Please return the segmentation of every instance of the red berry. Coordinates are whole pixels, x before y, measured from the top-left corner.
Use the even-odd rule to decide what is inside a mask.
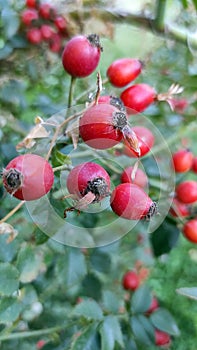
[[[171,208],[170,209],[170,214],[174,217],[186,217],[190,215],[190,211],[188,205],[179,201],[177,198],[174,198],[173,200],[173,204]]]
[[[151,149],[153,147],[154,141],[154,136],[151,131],[147,128],[140,126],[136,126],[131,128],[135,133],[138,139],[138,143],[140,151],[140,155],[141,157],[148,153]],[[124,144],[125,146],[123,150],[123,153],[131,157],[137,157],[138,155],[136,152],[132,151],[130,147],[129,146],[127,141],[125,141]]]
[[[71,170],[68,176],[67,181],[67,188],[69,193],[77,195],[78,198],[82,198],[84,196],[89,192],[92,192],[95,196],[94,202],[96,202],[109,195],[110,183],[110,178],[108,174],[105,169],[101,166],[95,163],[91,162],[87,162],[76,166]]]
[[[112,105],[100,103],[89,108],[83,115],[80,120],[79,127],[79,131],[80,135],[85,143],[86,143],[91,147],[98,149],[105,149],[110,148],[117,144],[121,141],[123,136],[121,130],[120,130],[123,124],[126,125],[127,123],[127,119],[125,114]]]
[[[61,38],[59,34],[58,33],[54,33],[50,39],[49,46],[49,47],[51,51],[56,53],[60,52],[62,46],[61,45]]]
[[[44,24],[40,27],[41,35],[42,33],[42,38],[47,41],[47,40],[51,39],[54,34],[54,30],[53,29],[50,25]]]
[[[41,43],[42,39],[42,37],[41,30],[37,28],[32,28],[28,30],[26,36],[27,34],[27,38],[29,42],[33,44],[37,44]]]
[[[123,288],[127,290],[132,290],[132,291],[136,290],[139,286],[140,282],[138,275],[133,271],[128,271],[123,277],[122,282]]]
[[[98,35],[92,34],[87,37],[83,35],[78,35],[69,40],[66,45],[63,51],[62,58],[62,63],[65,69],[71,76],[80,78],[81,77],[85,77],[91,74],[96,68],[98,64],[100,59],[100,55],[102,48],[101,48]]]
[[[55,8],[51,5],[47,3],[44,3],[39,6],[39,14],[42,18],[47,20],[49,19],[53,19],[55,17],[56,13],[56,12]]]
[[[184,224],[183,229],[183,233],[186,238],[190,241],[194,243],[197,243],[197,219],[192,219],[188,221]]]
[[[180,173],[189,171],[191,169],[193,160],[193,156],[192,152],[186,149],[182,149],[176,152],[172,155],[172,160],[175,172],[179,172]]]
[[[21,19],[22,23],[26,25],[27,26],[31,25],[32,21],[34,21],[38,20],[38,12],[34,9],[28,9],[24,10],[21,14]]]
[[[54,181],[54,177],[53,170],[50,164],[45,159],[38,155],[34,154],[25,154],[17,157],[10,161],[3,172],[3,182],[4,186],[8,192],[18,199],[23,200],[29,201],[37,199],[43,196],[50,191]]]
[[[170,345],[171,341],[170,335],[167,333],[156,329],[155,332],[155,343],[157,346]]]
[[[151,303],[151,304],[147,311],[146,310],[146,314],[150,315],[152,313],[157,309],[159,308],[159,304],[157,298],[155,297],[153,297]]]
[[[178,200],[182,202],[187,204],[191,204],[197,201],[197,182],[192,180],[188,180],[188,181],[181,182],[176,188],[176,193]]]
[[[192,167],[192,171],[195,173],[197,173],[197,157],[195,157],[193,158]]]
[[[143,189],[138,186],[134,184],[128,183],[124,183],[117,186],[113,191],[111,197],[111,208],[117,215],[126,219],[132,220],[149,219],[156,211],[156,203],[151,200],[151,199]]]
[[[26,0],[26,6],[30,8],[36,8],[39,2],[37,1],[39,0]]]
[[[54,19],[54,23],[56,27],[59,31],[64,33],[65,32],[66,32],[67,27],[67,23],[64,17],[60,16],[59,16]]]
[[[45,341],[41,339],[42,340],[39,340],[36,344],[37,349],[39,350],[43,348],[46,343],[46,341]]]
[[[143,188],[147,186],[148,182],[148,179],[145,173],[139,168],[137,169],[134,180],[132,180],[132,176],[133,170],[134,169],[131,165],[130,167],[127,167],[123,172],[121,176],[121,182],[124,183],[133,183]]]
[[[156,93],[154,89],[150,86],[146,84],[142,83],[141,84],[137,84],[129,87],[121,93],[121,99],[123,102],[125,106],[129,108],[128,113],[132,113],[132,114],[144,111],[148,106],[154,102],[156,95]]]
[[[116,87],[123,87],[130,83],[132,81],[141,73],[142,67],[142,63],[138,59],[126,58],[121,58],[123,59],[118,59],[113,62],[109,67],[107,70],[107,75],[109,79],[110,83]]]

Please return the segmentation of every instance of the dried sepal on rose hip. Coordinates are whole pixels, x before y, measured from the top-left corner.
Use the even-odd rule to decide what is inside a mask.
[[[136,134],[138,145],[140,152],[140,157],[144,156],[145,155],[149,152],[150,152],[152,147],[153,147],[155,140],[155,138],[153,134],[150,129],[147,128],[142,126],[135,126],[130,129]],[[131,148],[129,142],[128,144],[128,140],[125,140],[124,142],[123,153],[128,156],[131,157],[139,157],[139,152],[137,152],[133,149]]]
[[[87,36],[83,35],[77,35],[70,39],[66,44],[63,51],[62,56],[62,63],[65,71],[73,77],[80,78],[85,77],[91,74],[97,67],[99,62],[102,49],[99,36],[96,34],[91,34]]]
[[[67,178],[67,183],[66,183],[68,191],[72,196],[70,197],[77,201],[76,202],[75,205],[71,207],[66,209],[64,213],[65,218],[67,211],[77,210],[79,211],[85,209],[90,204],[99,202],[110,194],[110,178],[108,174],[104,168],[98,164],[93,162],[85,162],[74,167],[70,172]]]
[[[9,162],[5,169],[2,171],[3,184],[7,192],[19,199],[29,201],[39,199],[50,191],[53,185],[54,179],[54,175],[53,170],[51,166],[47,160],[40,156],[35,154],[27,154],[18,156]]]
[[[123,183],[115,187],[111,195],[111,207],[114,212],[119,216],[126,219],[131,220],[139,220],[144,219],[149,220],[153,215],[157,213],[157,204],[154,202],[152,200],[143,189],[138,186],[134,184],[128,183]]]

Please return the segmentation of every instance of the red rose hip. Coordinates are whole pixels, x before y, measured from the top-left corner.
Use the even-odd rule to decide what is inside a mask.
[[[79,35],[75,36],[67,42],[62,55],[62,63],[64,68],[67,73],[74,77],[82,78],[87,76],[91,74],[95,70],[98,65],[102,48],[100,44],[99,36],[95,34],[92,34],[87,36],[87,37],[83,35]]]
[[[148,128],[141,126],[136,126],[131,128],[135,133],[137,137],[138,141],[138,145],[140,150],[140,157],[144,156],[146,154],[150,151],[154,144],[155,139],[153,134]],[[125,141],[124,144],[123,153],[128,156],[132,157],[136,157],[139,155],[133,150],[131,150],[127,141]]]
[[[109,195],[110,183],[110,178],[108,174],[104,168],[98,164],[91,162],[85,162],[74,167],[70,172],[67,178],[67,188],[69,193],[77,195],[78,198],[82,198],[84,196],[88,193],[91,192],[95,195],[94,202],[99,201],[105,197]]]
[[[124,183],[117,186],[113,191],[111,195],[111,207],[114,212],[119,216],[126,219],[131,220],[150,219],[154,214],[157,210],[157,206],[142,188],[134,184],[128,183]]]
[[[142,63],[141,61],[137,59],[127,58],[120,58],[122,59],[118,59],[113,62],[112,63],[107,70],[107,75],[109,79],[110,83],[116,87],[123,87],[130,83],[132,81],[141,73],[142,67]]]
[[[191,169],[193,160],[193,156],[192,152],[186,149],[182,149],[174,153],[172,157],[172,161],[175,172],[177,172],[181,173],[189,171]]]
[[[181,183],[177,185],[176,190],[176,195],[178,200],[182,202],[187,204],[191,204],[197,201],[197,182],[192,180],[188,180],[188,181],[181,182]]]
[[[188,221],[184,224],[183,229],[183,233],[184,235],[190,242],[197,243],[197,219],[192,219]]]
[[[103,103],[99,103],[91,107],[84,113],[80,120],[79,127],[79,131],[80,135],[85,143],[92,147],[96,149],[105,149],[110,148],[117,144],[122,140],[123,136],[121,130],[120,130],[122,125],[127,126],[127,119],[125,114],[121,112],[115,107],[112,105]]]
[[[195,157],[193,158],[192,167],[192,171],[197,174],[197,157]]]
[[[3,173],[3,182],[4,186],[8,192],[18,199],[23,200],[29,201],[37,199],[43,196],[49,192],[52,187],[54,181],[54,177],[53,170],[50,164],[43,158],[35,154],[24,154],[26,155],[21,155],[11,160],[4,170]]]
[[[38,12],[34,9],[27,9],[23,11],[21,15],[21,20],[24,25],[29,26],[31,25],[33,21],[38,20]]]
[[[121,182],[124,183],[133,183],[143,188],[147,186],[148,182],[148,179],[144,171],[139,168],[138,168],[136,172],[135,177],[136,178],[132,179],[132,174],[134,169],[131,165],[130,167],[127,167],[123,172],[121,176]]]
[[[139,112],[143,112],[147,107],[153,103],[156,97],[156,93],[154,89],[150,86],[148,84],[142,83],[141,84],[137,84],[129,87],[121,93],[121,99],[126,107],[128,107],[128,113],[134,114]]]
[[[168,333],[161,331],[157,329],[155,331],[155,344],[158,346],[170,345],[171,341],[170,335]]]
[[[136,273],[136,272],[131,270],[131,271],[126,272],[123,277],[122,280],[122,285],[124,289],[128,290],[132,290],[132,291],[136,290],[139,286],[140,282],[140,280],[137,274]]]

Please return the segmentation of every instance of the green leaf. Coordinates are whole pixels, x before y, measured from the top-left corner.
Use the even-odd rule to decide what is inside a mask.
[[[102,295],[102,303],[103,307],[107,312],[112,313],[118,313],[120,308],[124,306],[124,304],[123,300],[118,297],[116,293],[109,290],[103,290]]]
[[[7,240],[10,234],[2,234],[4,235],[0,235],[0,261],[5,262],[11,262],[14,258],[17,253],[19,247],[19,243],[17,239],[15,239],[11,242],[8,245]]]
[[[174,319],[168,310],[167,310],[163,308],[159,308],[151,314],[150,319],[154,326],[160,330],[172,335],[176,336],[180,335],[180,332],[178,327]]]
[[[178,293],[187,297],[191,299],[197,300],[197,287],[186,287],[184,288],[180,288],[176,290],[177,292]]]
[[[92,324],[88,326],[87,326],[84,331],[80,334],[72,344],[69,350],[100,350],[100,343],[98,334],[97,329],[97,324]]]
[[[178,240],[180,232],[175,223],[173,223],[168,219],[166,218],[163,222],[151,235],[151,243],[153,248],[154,254],[157,257],[165,253],[168,253],[176,244]]]
[[[100,330],[101,338],[101,350],[112,350],[115,348],[115,344],[116,342],[123,348],[124,346],[123,337],[121,329],[118,318],[114,316],[110,315],[105,318],[103,322]]]
[[[97,276],[96,277],[93,273],[89,273],[84,279],[82,283],[82,286],[81,295],[85,295],[92,298],[96,300],[100,300],[101,298],[102,289],[102,285],[100,281]]]
[[[19,285],[19,271],[12,265],[8,263],[0,263],[0,295],[5,295],[9,296],[18,289]]]
[[[41,259],[42,259],[41,255],[33,247],[29,246],[24,246],[26,247],[22,247],[18,255],[17,263],[17,267],[20,273],[20,281],[24,283],[27,283],[33,281],[38,276],[40,269],[42,261]]]
[[[61,256],[60,257],[57,262],[56,271],[58,281],[62,284],[67,288],[72,288],[75,284],[79,284],[86,274],[87,272],[86,262],[83,254],[79,249],[73,248],[71,248],[67,250],[65,255]]]
[[[10,322],[14,322],[18,317],[21,311],[22,307],[17,298],[11,297],[5,297],[0,300],[0,322],[5,324]]]
[[[134,293],[131,298],[131,308],[132,312],[137,313],[141,313],[147,311],[151,303],[152,297],[151,291],[149,287],[148,286],[144,284],[145,285],[140,286]]]
[[[93,300],[86,300],[84,301],[83,301],[74,307],[73,312],[72,310],[71,316],[78,316],[83,317],[88,320],[102,320],[103,318],[103,313],[101,308],[97,302]]]
[[[138,314],[137,316],[133,316],[131,320],[131,328],[137,341],[142,344],[147,345],[153,345],[152,338],[151,340],[151,335],[144,327],[143,323],[142,323],[140,318]]]
[[[188,1],[186,0],[181,0],[183,6],[186,10],[188,7]]]
[[[52,161],[53,167],[55,167],[60,166],[64,164],[69,164],[67,165],[71,164],[71,158],[67,155],[63,153],[59,150],[57,149],[59,148],[55,147],[52,153]]]
[[[197,0],[193,0],[193,3],[196,10],[197,10]]]
[[[3,8],[2,15],[2,21],[6,37],[9,38],[10,38],[15,35],[19,28],[20,22],[17,13],[10,8],[9,7],[4,9]]]
[[[90,261],[92,265],[93,269],[97,270],[97,271],[105,273],[109,273],[111,266],[111,260],[110,256],[106,253],[101,252],[97,250],[95,250],[91,256],[90,259]]]

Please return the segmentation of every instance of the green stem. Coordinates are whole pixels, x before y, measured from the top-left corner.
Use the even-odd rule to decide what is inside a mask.
[[[66,329],[73,326],[75,323],[73,322],[67,325],[63,325],[49,328],[33,331],[20,332],[12,333],[8,335],[4,335],[0,336],[0,342],[3,341],[9,341],[9,340],[25,338],[38,337],[49,334],[61,331],[61,330]]]
[[[69,109],[72,105],[73,99],[74,89],[76,78],[72,76],[71,75],[70,86],[69,90],[68,103],[68,107]]]
[[[159,30],[160,31],[164,31],[165,25],[165,14],[166,4],[166,0],[157,0],[156,7],[156,14],[154,24],[155,22],[155,28]]]

